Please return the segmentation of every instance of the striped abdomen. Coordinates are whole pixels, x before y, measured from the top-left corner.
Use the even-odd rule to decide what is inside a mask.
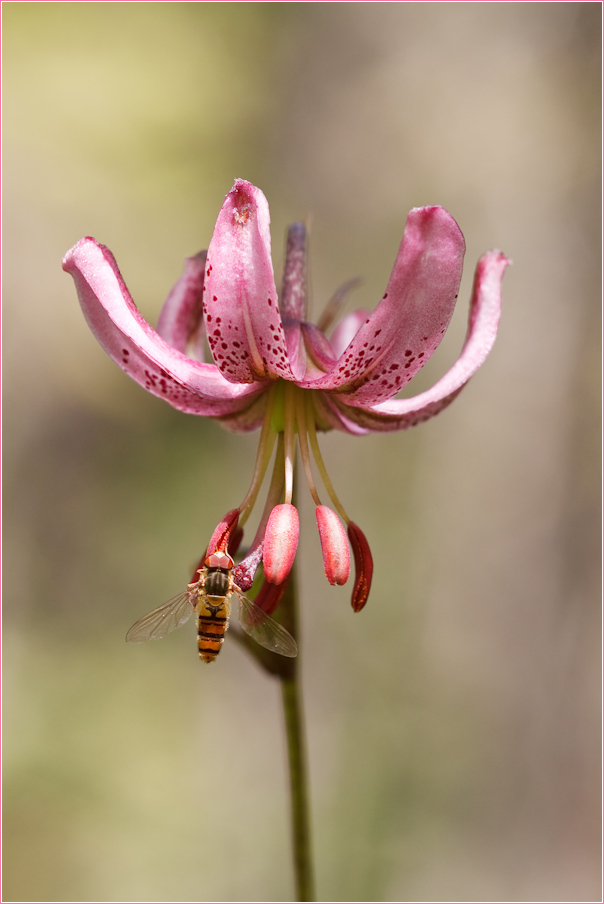
[[[198,617],[198,638],[199,656],[205,662],[211,662],[215,660],[222,646],[229,619],[229,610],[227,598],[206,596],[199,602]]]

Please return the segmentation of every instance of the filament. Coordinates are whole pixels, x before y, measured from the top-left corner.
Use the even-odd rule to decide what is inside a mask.
[[[239,525],[242,526],[248,518],[253,508],[269,464],[277,434],[272,425],[272,419],[274,403],[274,396],[273,387],[271,387],[264,419],[262,426],[251,485],[244,499],[239,507],[241,511]]]
[[[336,509],[339,513],[347,525],[351,522],[334,489],[321,454],[317,439],[314,416],[314,412],[312,408],[312,396],[309,394],[306,400],[307,410],[307,426],[308,436],[316,463],[326,489]]]
[[[278,436],[277,445],[272,475],[262,516],[253,541],[250,548],[250,552],[257,548],[262,542],[270,514],[273,508],[280,503],[283,490],[284,480],[284,438],[282,432]]]

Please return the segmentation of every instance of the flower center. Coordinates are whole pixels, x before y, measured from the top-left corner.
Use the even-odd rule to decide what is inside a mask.
[[[312,463],[313,457],[328,495],[346,525],[350,523],[350,519],[336,493],[321,454],[316,431],[316,416],[314,406],[316,391],[303,389],[290,382],[278,379],[270,389],[251,485],[240,507],[241,515],[238,524],[243,525],[251,513],[269,466],[275,445],[277,446],[269,495],[271,503],[277,495],[282,496],[285,503],[292,504],[293,494],[297,436],[303,469],[311,495],[317,506],[322,504],[314,477]]]

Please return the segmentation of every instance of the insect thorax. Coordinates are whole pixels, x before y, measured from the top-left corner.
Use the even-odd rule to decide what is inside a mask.
[[[230,585],[229,573],[226,569],[213,568],[209,568],[205,577],[204,586],[204,590],[206,595],[214,597],[225,597],[229,591]]]

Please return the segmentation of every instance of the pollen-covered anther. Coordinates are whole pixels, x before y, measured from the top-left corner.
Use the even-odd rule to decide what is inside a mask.
[[[333,585],[342,585],[347,582],[350,571],[350,555],[348,541],[344,527],[336,513],[326,505],[318,505],[316,509],[316,516],[323,556],[324,570],[329,583]]]
[[[275,506],[272,510],[268,520],[264,537],[263,562],[265,577],[270,583],[277,584],[283,583],[291,570],[295,558],[299,535],[299,518],[297,510],[292,504],[285,503]]]
[[[351,521],[348,525],[348,535],[352,547],[355,563],[355,581],[351,601],[352,607],[355,612],[359,612],[364,606],[367,600],[371,586],[373,571],[373,558],[366,537],[356,524]]]

